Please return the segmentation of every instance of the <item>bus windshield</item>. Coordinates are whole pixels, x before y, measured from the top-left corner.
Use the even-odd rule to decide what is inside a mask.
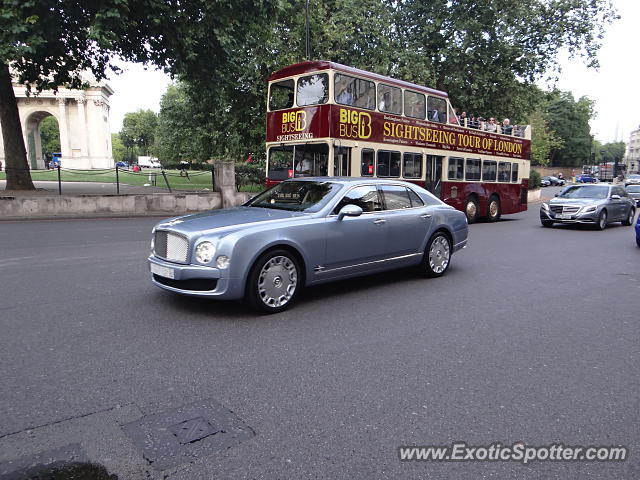
[[[301,211],[311,213],[319,211],[339,188],[339,184],[330,182],[310,181],[287,181],[281,183],[257,196],[248,202],[245,206],[262,208],[267,208],[292,211]]]

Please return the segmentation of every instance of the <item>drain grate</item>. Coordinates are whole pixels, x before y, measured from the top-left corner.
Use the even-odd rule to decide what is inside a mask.
[[[144,457],[158,470],[164,470],[228,449],[254,436],[255,432],[230,410],[212,400],[206,400],[155,414],[145,416],[138,420],[121,426],[125,433],[142,452]]]
[[[169,427],[169,431],[175,435],[179,440],[181,444],[189,444],[203,439],[207,437],[223,431],[219,428],[213,427],[208,421],[201,417],[197,417],[177,424]]]

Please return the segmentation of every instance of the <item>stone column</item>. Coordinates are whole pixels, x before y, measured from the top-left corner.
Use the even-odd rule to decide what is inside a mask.
[[[80,135],[80,146],[82,161],[84,168],[91,168],[91,164],[87,164],[89,155],[87,137],[87,123],[86,118],[85,107],[86,99],[83,97],[77,97],[76,100],[77,104],[78,116],[78,128]]]
[[[221,193],[221,198],[222,208],[228,208],[236,205],[235,197],[236,195],[235,166],[233,161],[214,161],[214,179],[215,181],[214,190]]]
[[[58,120],[59,124],[59,130],[61,146],[61,152],[63,164],[64,166],[64,160],[72,157],[69,141],[69,130],[68,119],[66,109],[66,98],[58,98],[59,116]]]

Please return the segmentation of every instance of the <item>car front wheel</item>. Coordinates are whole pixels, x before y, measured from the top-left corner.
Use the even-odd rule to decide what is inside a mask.
[[[627,226],[628,226],[632,225],[635,215],[635,210],[634,208],[630,208],[628,215],[625,220],[622,221],[622,225]]]
[[[301,287],[300,276],[300,267],[294,256],[288,251],[279,249],[268,252],[260,257],[253,266],[249,275],[247,286],[247,297],[252,307],[263,313],[275,313],[285,310],[293,303]]]
[[[428,243],[425,252],[422,263],[422,270],[425,276],[430,277],[438,277],[444,275],[449,266],[451,258],[451,243],[448,237],[442,232],[440,231],[433,234]]]
[[[607,224],[607,212],[606,210],[602,210],[602,211],[598,217],[596,225],[597,230],[603,230],[606,228]]]

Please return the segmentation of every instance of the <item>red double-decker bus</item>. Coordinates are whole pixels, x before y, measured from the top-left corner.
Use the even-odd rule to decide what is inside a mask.
[[[466,213],[470,224],[481,216],[495,222],[502,215],[526,211],[530,161],[530,126],[504,128],[491,126],[495,131],[485,131],[458,120],[445,92],[327,61],[308,61],[286,67],[269,76],[268,107],[266,137],[267,159],[267,187],[286,179],[301,176],[351,176],[397,178],[421,185],[450,205]]]

